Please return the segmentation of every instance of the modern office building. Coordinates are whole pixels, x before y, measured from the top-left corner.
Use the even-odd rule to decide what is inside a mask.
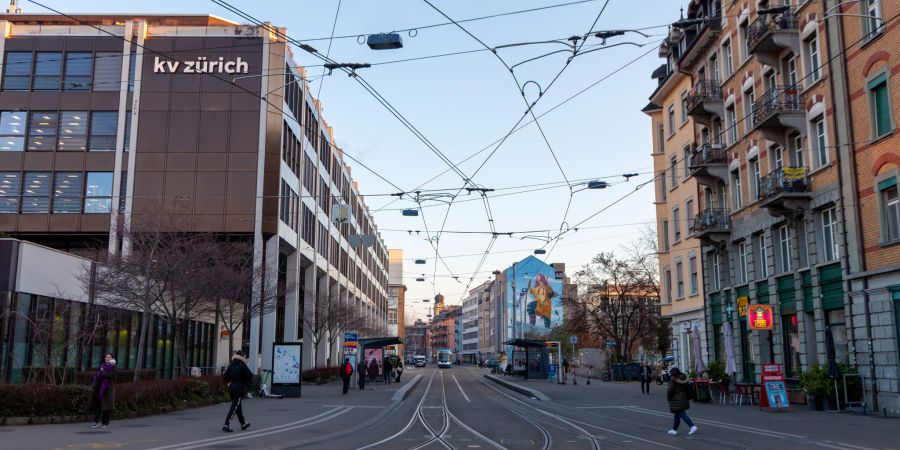
[[[181,232],[210,233],[252,244],[257,266],[265,268],[254,297],[262,300],[261,290],[288,286],[283,305],[253,317],[245,334],[252,369],[271,368],[272,342],[304,340],[303,365],[310,368],[317,353],[320,365],[335,361],[337,347],[312,350],[309,329],[302,325],[322,302],[344,302],[364,315],[375,329],[387,322],[388,254],[318,102],[311,94],[304,69],[297,66],[280,29],[246,25],[208,15],[88,15],[0,14],[2,70],[0,80],[0,230],[11,237],[61,251],[41,251],[38,267],[52,267],[70,254],[93,258],[105,253],[130,252],[130,233],[153,221],[177,224]],[[24,296],[49,293],[16,291],[10,285],[2,307],[25,314]],[[6,257],[2,269],[24,280],[23,266]],[[61,300],[92,301],[86,295]],[[28,364],[28,354],[14,364]],[[43,280],[52,286],[52,273]]]
[[[388,249],[389,265],[389,282],[388,289],[387,322],[388,327],[387,334],[390,336],[396,336],[402,339],[405,333],[404,321],[405,319],[405,294],[407,289],[404,283],[403,270],[403,249]],[[403,354],[401,345],[398,354]]]

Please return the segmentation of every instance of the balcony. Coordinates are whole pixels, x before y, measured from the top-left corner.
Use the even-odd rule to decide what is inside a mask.
[[[747,31],[747,47],[749,52],[755,56],[757,60],[772,67],[779,67],[779,55],[782,50],[789,49],[796,55],[800,55],[800,44],[798,20],[788,8],[785,12],[777,13],[761,14],[751,23]]]
[[[720,33],[722,32],[723,20],[721,16],[717,16],[694,20],[697,24],[685,28],[683,32],[686,34],[685,39],[689,39],[688,45],[678,62],[679,69],[688,72],[692,72],[694,67],[705,61],[706,51],[709,47],[717,44]]]
[[[786,131],[793,130],[805,135],[805,129],[806,113],[803,107],[802,96],[798,86],[776,86],[763,94],[753,105],[751,127],[762,131],[767,139],[778,142],[782,142]]]
[[[719,181],[728,183],[728,156],[723,145],[708,143],[700,146],[695,149],[690,158],[688,168],[688,177],[694,177],[699,184],[715,189]]]
[[[777,169],[760,179],[760,205],[768,209],[769,213],[775,216],[793,216],[807,208],[811,197],[811,188],[808,176],[808,169],[803,167],[790,167]]]
[[[688,93],[686,100],[686,107],[688,114],[698,122],[707,125],[711,124],[713,116],[724,118],[724,106],[722,92],[721,88],[716,80],[704,80],[696,83]]]
[[[695,218],[689,230],[689,237],[699,239],[703,245],[710,245],[721,244],[729,241],[731,232],[730,210],[722,208],[709,208],[699,213]]]

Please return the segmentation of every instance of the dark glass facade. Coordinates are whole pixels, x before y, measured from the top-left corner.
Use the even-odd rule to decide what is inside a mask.
[[[115,355],[119,369],[135,368],[138,356],[141,319],[139,312],[25,293],[3,292],[0,296],[0,382],[15,383],[26,381],[29,367],[47,367],[47,358],[52,359],[52,367],[69,368],[77,372],[97,367],[107,351]],[[173,329],[162,317],[153,315],[150,319],[143,368],[156,368],[158,378],[172,378],[176,372],[176,363]],[[198,367],[211,370],[215,356],[215,329],[213,324],[191,320],[184,330],[188,367]]]

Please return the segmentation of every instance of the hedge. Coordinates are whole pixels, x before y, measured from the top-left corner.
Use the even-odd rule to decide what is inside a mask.
[[[313,382],[317,384],[324,384],[338,379],[340,374],[340,367],[335,366],[333,367],[326,367],[307,370],[302,372],[301,376],[301,380],[307,382]]]
[[[221,378],[217,376],[194,378],[185,377],[172,380],[153,380],[136,383],[124,383],[116,385],[116,406],[112,416],[115,419],[131,418],[168,412],[189,407],[205,406],[222,402],[227,400],[227,390]],[[82,417],[87,415],[91,388],[86,385],[6,384],[0,386],[0,422],[12,417],[36,418],[41,417]]]

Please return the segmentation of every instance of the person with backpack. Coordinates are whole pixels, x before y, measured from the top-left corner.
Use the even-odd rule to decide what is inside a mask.
[[[368,369],[366,360],[363,357],[357,365],[357,371],[359,379],[359,391],[365,391],[365,385],[367,374]]]
[[[396,372],[396,376],[395,380],[398,384],[400,382],[401,376],[403,372],[403,369],[404,365],[402,360],[398,358],[397,363],[397,367],[395,371]]]
[[[231,405],[222,430],[226,432],[233,432],[230,426],[231,419],[236,414],[241,426],[241,430],[245,430],[250,427],[250,423],[245,421],[242,409],[242,400],[251,385],[254,375],[247,365],[245,359],[243,358],[241,350],[236,350],[229,366],[223,375],[223,379],[229,385],[229,393],[231,400]]]
[[[341,369],[341,375],[343,383],[343,394],[345,395],[348,393],[351,377],[353,373],[353,366],[350,362],[350,357],[346,357]]]
[[[695,434],[698,430],[686,412],[690,407],[691,389],[687,376],[674,366],[670,371],[670,379],[667,392],[667,398],[670,410],[674,415],[673,427],[667,433],[674,436],[678,434],[677,430],[682,420],[690,427],[689,435]]]

